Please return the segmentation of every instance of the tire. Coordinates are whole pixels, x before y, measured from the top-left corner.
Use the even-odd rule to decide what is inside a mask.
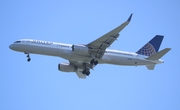
[[[97,65],[98,63],[98,61],[96,61],[95,60],[94,65]]]
[[[30,62],[31,60],[31,58],[28,58],[27,61]]]

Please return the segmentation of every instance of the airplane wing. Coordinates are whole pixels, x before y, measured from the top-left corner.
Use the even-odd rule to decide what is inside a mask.
[[[107,48],[119,37],[119,33],[122,29],[128,25],[131,20],[132,16],[132,14],[131,14],[128,19],[128,20],[123,23],[119,26],[106,34],[95,40],[87,45],[87,46],[91,48],[91,55],[95,56],[97,58],[102,58],[102,56],[103,56],[106,49]]]
[[[106,49],[107,48],[118,38],[119,34],[119,33],[122,29],[128,25],[131,20],[132,16],[132,14],[131,14],[128,19],[128,20],[123,23],[122,24],[111,31],[97,39],[92,42],[86,45],[90,48],[90,55],[96,58],[102,58],[102,56],[103,56]],[[79,78],[85,79],[87,75],[86,75],[81,72],[85,69],[84,68],[90,69],[94,69],[93,68],[95,65],[90,64],[86,62],[76,61],[69,61],[70,63],[70,65],[72,65],[78,68],[78,71],[77,69],[76,73]],[[86,66],[85,68],[83,65],[84,63]]]

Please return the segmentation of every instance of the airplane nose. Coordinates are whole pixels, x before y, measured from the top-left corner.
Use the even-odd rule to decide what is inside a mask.
[[[13,49],[13,44],[9,45],[9,47],[12,51]]]

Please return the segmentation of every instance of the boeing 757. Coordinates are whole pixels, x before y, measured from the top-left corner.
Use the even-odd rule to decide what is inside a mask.
[[[132,13],[127,20],[119,26],[104,35],[97,39],[87,44],[67,44],[48,41],[29,39],[23,39],[15,41],[14,43],[9,46],[10,49],[21,52],[27,54],[27,61],[30,62],[31,58],[30,59],[30,54],[37,54],[53,56],[60,57],[69,61],[70,62],[64,63],[62,63],[58,64],[58,69],[59,71],[68,72],[76,72],[77,76],[80,78],[85,78],[90,75],[90,70],[94,68],[97,64],[110,64],[117,65],[132,66],[136,66],[145,65],[149,70],[153,70],[156,64],[160,64],[165,62],[159,58],[163,57],[169,50],[172,50],[170,48],[166,48],[160,51],[159,50],[162,41],[164,37],[165,36],[159,35],[157,35],[151,40],[136,52],[128,52],[115,50],[107,49],[119,36],[119,32],[123,30],[130,22],[132,17]]]

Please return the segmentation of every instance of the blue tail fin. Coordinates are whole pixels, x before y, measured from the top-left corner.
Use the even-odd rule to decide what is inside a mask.
[[[158,35],[157,35],[152,39],[139,50],[135,53],[139,54],[147,56],[150,56],[157,53],[158,51],[164,36]]]

